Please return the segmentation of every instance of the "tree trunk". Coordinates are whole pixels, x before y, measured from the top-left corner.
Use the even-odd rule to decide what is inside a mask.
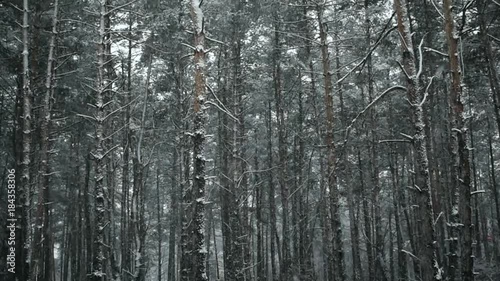
[[[121,189],[122,193],[121,208],[121,242],[120,246],[121,250],[121,277],[122,281],[129,281],[131,266],[130,257],[131,237],[129,237],[130,211],[129,213],[130,206],[129,202],[130,184],[129,168],[131,139],[130,130],[130,106],[132,86],[132,24],[132,16],[129,12],[128,27],[128,48],[126,76],[126,93],[124,96],[123,106],[125,107],[123,113],[123,125],[124,123],[122,142],[123,155],[122,174],[122,184]]]
[[[162,241],[163,236],[162,219],[162,212],[163,208],[161,204],[160,189],[160,170],[159,161],[157,161],[156,174],[156,191],[157,203],[157,221],[158,225],[157,226],[158,238],[157,245],[158,249],[157,264],[157,281],[161,281],[162,279],[162,245],[163,239]]]
[[[495,208],[497,222],[496,220],[497,227],[496,227],[499,231],[500,229],[500,199],[498,194],[495,169],[495,164],[493,150],[492,138],[491,134],[488,138],[489,152],[490,167],[491,175],[491,187],[495,204],[494,208]],[[500,260],[500,255],[499,251],[497,247],[494,247],[493,255],[494,253],[496,259],[498,263]]]
[[[276,271],[277,271],[278,266],[276,262],[276,246],[279,245],[279,240],[274,238],[277,238],[276,213],[275,196],[275,192],[273,176],[273,160],[272,137],[272,119],[271,100],[268,100],[268,107],[266,119],[267,129],[267,148],[268,160],[267,169],[269,170],[267,179],[268,183],[268,201],[270,213],[269,225],[270,231],[269,230],[270,236],[269,240],[270,248],[270,252],[271,280],[276,281],[278,276]],[[279,257],[279,251],[278,254]]]
[[[326,24],[323,19],[324,6],[317,5],[317,12],[320,37],[320,44],[321,50],[325,92],[324,96],[325,100],[326,122],[326,130],[325,144],[327,148],[327,169],[329,193],[330,214],[332,235],[331,254],[329,262],[332,266],[333,271],[328,274],[331,281],[344,281],[345,277],[344,254],[342,246],[342,228],[340,220],[340,198],[337,184],[336,165],[336,150],[333,135],[334,125],[333,96],[332,72],[330,68],[330,60],[327,39],[326,28]]]
[[[500,135],[500,84],[498,78],[498,74],[495,62],[496,61],[493,49],[491,45],[490,39],[488,33],[488,25],[487,20],[485,15],[487,7],[489,1],[481,0],[477,0],[476,4],[478,11],[478,15],[480,31],[480,38],[483,46],[482,47],[486,61],[486,65],[488,73],[488,77],[494,103],[495,114],[497,125],[498,132]]]
[[[397,275],[399,281],[403,281],[407,280],[407,262],[406,257],[403,252],[404,248],[403,241],[402,230],[400,224],[400,204],[397,203],[402,200],[401,192],[399,183],[398,178],[399,180],[397,161],[397,155],[393,156],[391,154],[391,158],[389,162],[390,166],[391,176],[393,191],[393,206],[395,222],[396,240],[397,247],[398,251],[398,266]]]
[[[417,63],[410,31],[406,0],[394,0],[395,11],[397,16],[398,30],[400,34],[403,56],[403,68],[406,74],[407,90],[408,99],[411,105],[411,114],[414,128],[413,143],[416,161],[415,166],[416,178],[415,187],[418,191],[416,194],[416,202],[419,206],[418,213],[417,227],[419,235],[419,244],[416,254],[420,261],[418,266],[421,270],[421,278],[424,280],[441,280],[441,272],[437,262],[436,247],[434,241],[436,241],[434,226],[434,216],[433,212],[429,171],[429,166],[427,154],[423,104],[426,98],[420,85],[421,65],[419,69],[416,68]]]
[[[28,255],[29,255],[30,243],[29,231],[30,219],[30,172],[32,132],[31,124],[32,120],[32,107],[31,102],[33,95],[30,83],[29,52],[29,23],[28,19],[29,9],[29,4],[28,0],[23,0],[23,12],[22,35],[23,50],[22,55],[23,59],[22,78],[22,137],[21,172],[20,185],[18,195],[18,202],[15,204],[20,207],[21,212],[17,212],[17,220],[22,226],[16,228],[16,236],[18,245],[16,247],[16,260],[23,264],[19,266],[18,280],[30,280],[30,267]]]
[[[273,62],[274,67],[273,72],[275,103],[275,108],[277,117],[278,143],[278,158],[279,162],[278,177],[278,183],[280,187],[280,192],[282,204],[282,234],[280,268],[280,280],[285,281],[289,280],[291,267],[290,244],[290,235],[288,219],[289,213],[289,191],[287,181],[287,152],[284,104],[282,78],[281,55],[281,44],[280,33],[283,19],[279,11],[275,11],[274,18],[274,39]]]
[[[366,237],[366,244],[367,260],[368,272],[367,272],[369,280],[373,280],[374,276],[374,270],[373,245],[372,240],[373,242],[372,227],[372,219],[370,214],[368,201],[369,195],[366,191],[366,185],[365,185],[363,169],[361,158],[361,153],[362,152],[358,151],[358,162],[360,182],[361,195],[362,201],[363,199],[362,205],[362,209],[364,225],[364,230]]]
[[[50,101],[55,81],[54,72],[54,67],[58,18],[58,1],[56,0],[53,7],[52,30],[49,45],[49,51],[47,63],[47,69],[45,85],[45,91],[42,100],[42,104],[40,116],[40,160],[39,171],[40,177],[38,189],[38,203],[33,247],[31,263],[31,277],[36,280],[41,279],[50,281],[52,274],[50,271],[50,258],[52,251],[50,244],[50,236],[48,231],[50,222],[46,202],[49,202],[49,182],[50,178],[49,153],[50,145],[49,134],[51,118],[51,103]]]
[[[104,232],[107,224],[106,217],[105,195],[104,193],[107,188],[104,181],[105,175],[105,135],[105,106],[104,99],[106,92],[110,90],[111,84],[108,78],[106,64],[106,58],[108,57],[106,45],[109,38],[109,31],[106,27],[106,18],[108,14],[108,6],[106,0],[100,0],[100,7],[99,37],[98,46],[98,64],[97,87],[95,95],[95,106],[96,110],[95,125],[96,134],[95,135],[95,150],[91,154],[95,163],[94,180],[95,178],[94,196],[95,206],[94,215],[95,220],[94,235],[93,260],[90,275],[92,281],[102,281],[107,280],[105,269],[106,262]]]
[[[452,143],[453,172],[453,200],[452,213],[451,234],[457,236],[451,236],[450,239],[455,244],[450,251],[453,256],[459,252],[452,252],[453,248],[457,249],[455,238],[458,239],[460,231],[458,227],[462,227],[463,244],[461,247],[461,255],[462,281],[470,281],[474,279],[473,270],[472,229],[471,194],[470,157],[467,145],[467,136],[464,118],[464,110],[462,84],[462,73],[460,67],[458,44],[458,35],[454,25],[451,0],[443,0],[443,12],[445,19],[445,30],[448,47],[448,57],[450,65],[451,77],[451,85],[449,94],[451,111],[450,116]],[[450,269],[450,280],[455,280],[454,271],[458,262],[455,262]],[[463,215],[461,222],[459,217]],[[461,215],[459,210],[463,210]]]
[[[207,118],[205,104],[206,95],[205,72],[205,49],[204,18],[200,1],[196,0],[191,0],[190,9],[194,30],[194,63],[195,69],[194,78],[195,82],[194,91],[195,95],[193,109],[194,113],[193,128],[193,154],[194,158],[193,171],[193,184],[191,188],[185,191],[183,200],[186,207],[185,211],[183,229],[181,237],[181,247],[182,247],[180,272],[181,276],[181,281],[203,281],[208,280],[205,271],[205,263],[206,249],[204,249],[204,227],[205,165],[204,151],[205,139],[205,125]]]

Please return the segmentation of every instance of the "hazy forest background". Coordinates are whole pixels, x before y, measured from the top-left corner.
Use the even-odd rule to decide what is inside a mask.
[[[500,280],[500,81],[500,0],[15,0],[0,0],[0,163],[1,183],[0,280],[43,281],[237,281],[375,281]],[[16,230],[7,227],[15,216]]]

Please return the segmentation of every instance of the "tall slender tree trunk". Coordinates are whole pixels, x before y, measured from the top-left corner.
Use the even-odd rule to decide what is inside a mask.
[[[195,69],[194,78],[195,81],[194,90],[195,95],[193,109],[194,113],[193,128],[193,183],[191,188],[185,191],[183,200],[186,207],[184,217],[183,229],[181,239],[181,247],[182,247],[180,272],[181,276],[181,281],[203,281],[207,280],[205,269],[206,250],[204,248],[204,227],[205,165],[204,151],[205,139],[205,124],[207,119],[205,101],[206,97],[205,70],[205,41],[204,24],[205,22],[200,1],[196,0],[190,0],[190,9],[193,25],[195,51],[194,52],[194,65]]]
[[[364,226],[364,233],[366,237],[367,267],[368,270],[367,275],[370,280],[373,280],[374,276],[374,269],[373,246],[372,223],[372,219],[368,202],[369,195],[366,191],[366,187],[364,177],[363,167],[361,157],[361,153],[362,152],[358,151],[358,164],[360,181],[361,197],[363,201],[362,204],[362,210]]]
[[[256,266],[256,272],[255,276],[257,281],[267,281],[267,272],[265,269],[267,261],[264,254],[265,249],[264,246],[265,241],[264,240],[265,233],[264,228],[264,222],[263,218],[264,194],[263,185],[260,181],[260,176],[257,172],[254,179],[254,182],[256,190],[256,209],[257,241]],[[259,170],[258,151],[256,147],[254,157],[254,166],[255,170]]]
[[[329,275],[330,281],[345,281],[345,275],[344,256],[342,238],[342,228],[340,218],[340,196],[337,184],[336,165],[336,152],[333,134],[334,127],[333,96],[332,72],[330,68],[330,57],[328,47],[326,29],[326,24],[323,18],[324,12],[324,6],[318,5],[317,10],[320,38],[320,42],[325,92],[326,130],[325,144],[327,148],[327,173],[329,192],[328,196],[330,208],[330,220],[332,234],[331,251],[329,262],[332,266]]]
[[[32,108],[31,101],[33,96],[30,83],[29,48],[29,4],[28,0],[23,0],[23,12],[22,35],[23,49],[22,56],[23,60],[22,75],[22,140],[21,171],[20,186],[18,196],[19,201],[16,204],[19,208],[17,220],[21,223],[21,228],[16,228],[16,236],[18,245],[16,248],[16,258],[22,265],[18,266],[19,273],[17,275],[18,280],[25,280],[30,281],[30,266],[28,256],[29,255],[30,241],[29,223],[30,219],[30,172],[32,132],[31,124],[32,118]]]
[[[269,255],[270,253],[271,280],[277,280],[277,272],[279,261],[279,259],[276,263],[276,249],[279,244],[276,222],[276,216],[275,193],[273,171],[273,157],[272,134],[272,112],[271,101],[269,98],[268,103],[268,107],[266,119],[267,129],[267,150],[268,158],[267,156],[268,164],[267,162],[268,175],[267,179],[268,185],[268,201],[270,213],[269,226],[269,232],[270,236],[269,238],[270,250]],[[279,255],[279,249],[278,251],[278,257]]]
[[[158,249],[157,258],[157,281],[161,281],[162,279],[162,248],[163,236],[162,219],[163,211],[162,213],[163,208],[161,203],[160,188],[160,170],[159,161],[157,161],[156,174],[156,181],[157,213],[157,221],[158,225],[157,226],[158,238],[157,245]]]
[[[459,38],[454,23],[452,9],[453,5],[451,0],[443,0],[443,12],[445,19],[445,30],[448,47],[448,57],[450,65],[451,77],[451,85],[449,94],[451,111],[450,116],[452,143],[453,173],[453,197],[451,233],[457,235],[449,237],[451,241],[458,239],[460,231],[459,227],[462,227],[463,245],[460,247],[461,251],[461,275],[463,281],[470,281],[474,279],[473,270],[472,229],[471,192],[470,159],[469,150],[467,146],[467,130],[464,118],[464,111],[462,81],[462,73],[460,65],[458,43]],[[458,254],[458,250],[456,253],[450,250],[452,255]],[[451,272],[458,267],[450,267]],[[458,263],[454,262],[454,266]]]
[[[120,246],[121,250],[121,277],[122,281],[128,281],[130,276],[130,247],[131,237],[129,237],[130,217],[129,209],[130,179],[130,167],[129,169],[131,139],[130,130],[130,106],[132,86],[132,23],[132,13],[129,13],[128,26],[128,49],[126,69],[126,91],[124,98],[123,106],[125,107],[123,111],[123,122],[124,124],[122,140],[123,157],[122,172],[122,183],[121,190],[122,194],[121,207],[121,242]]]
[[[403,252],[404,248],[402,230],[400,224],[400,204],[397,202],[401,201],[401,192],[398,178],[399,178],[397,158],[397,155],[393,156],[391,152],[391,158],[389,162],[390,166],[392,186],[393,190],[393,205],[395,224],[396,238],[396,242],[398,251],[397,272],[398,280],[403,281],[407,280],[407,262],[406,257]]]
[[[37,280],[41,279],[51,281],[50,262],[50,257],[52,250],[50,246],[50,234],[48,237],[49,221],[48,211],[49,189],[50,172],[49,159],[49,151],[50,145],[49,134],[51,118],[50,106],[51,104],[50,99],[53,92],[54,80],[54,66],[58,18],[58,1],[56,0],[53,7],[52,30],[49,45],[49,51],[47,63],[47,69],[44,94],[42,100],[42,104],[40,116],[40,161],[39,170],[40,178],[38,188],[38,203],[36,215],[36,223],[31,263],[31,275],[33,279]]]
[[[489,154],[490,165],[491,177],[491,187],[493,195],[494,203],[495,201],[494,207],[497,221],[496,222],[496,227],[500,232],[500,199],[498,193],[496,178],[495,168],[495,164],[493,151],[492,136],[490,136],[492,135],[488,136]],[[496,259],[498,263],[500,260],[500,255],[498,247],[494,247],[493,255],[494,253]]]
[[[408,99],[411,105],[411,115],[414,129],[413,136],[413,145],[416,159],[415,168],[416,176],[415,187],[418,191],[416,194],[416,202],[419,206],[418,211],[417,229],[419,236],[419,245],[417,249],[416,255],[419,259],[419,265],[422,280],[441,280],[441,271],[437,262],[436,247],[435,243],[436,239],[434,227],[434,217],[432,203],[429,169],[429,165],[427,153],[423,105],[425,101],[424,89],[420,87],[420,77],[422,70],[421,62],[418,70],[416,66],[417,63],[412,40],[406,0],[394,0],[394,4],[401,41],[403,56],[403,68],[406,74],[407,90]],[[418,58],[422,61],[422,55]]]
[[[370,129],[371,143],[370,147],[371,153],[371,177],[372,191],[371,193],[374,218],[375,242],[374,253],[375,255],[373,276],[374,280],[385,281],[387,280],[384,265],[384,242],[382,232],[382,218],[380,200],[380,193],[381,189],[379,176],[378,159],[377,134],[377,123],[375,119],[375,112],[372,108],[369,113],[370,123]],[[373,102],[374,94],[373,67],[371,53],[367,57],[366,63],[368,90],[368,95],[369,103]],[[369,12],[369,0],[364,0],[365,24],[365,34],[367,50],[371,50],[371,22]]]
[[[95,97],[96,102],[95,105],[96,110],[95,127],[96,132],[95,137],[95,149],[92,155],[95,165],[94,177],[95,181],[94,194],[95,207],[94,214],[95,221],[94,234],[94,242],[92,268],[90,274],[90,280],[97,281],[102,281],[107,280],[105,273],[105,263],[104,232],[106,224],[106,215],[105,196],[104,192],[106,188],[104,179],[105,175],[104,167],[105,161],[105,150],[104,143],[105,137],[104,133],[105,123],[105,105],[104,100],[105,92],[109,90],[109,84],[106,73],[106,42],[109,30],[106,30],[106,16],[108,12],[106,2],[106,0],[100,0],[100,7],[99,37],[98,46],[98,64],[97,87]]]
[[[278,142],[278,158],[279,162],[278,177],[278,183],[280,187],[280,192],[282,204],[282,237],[281,248],[280,271],[280,280],[283,281],[289,280],[291,267],[290,239],[289,224],[288,220],[289,212],[289,191],[287,181],[287,155],[285,114],[283,92],[282,77],[281,54],[281,39],[280,35],[283,18],[276,6],[274,14],[274,34],[273,71],[275,106],[277,118]]]
[[[488,73],[488,77],[494,103],[494,109],[496,120],[498,132],[500,135],[500,83],[498,79],[498,73],[497,69],[495,65],[495,57],[488,32],[488,25],[485,13],[488,5],[489,1],[481,0],[477,0],[476,4],[478,12],[478,17],[480,29],[480,37],[482,44],[482,48],[486,61],[486,65]]]

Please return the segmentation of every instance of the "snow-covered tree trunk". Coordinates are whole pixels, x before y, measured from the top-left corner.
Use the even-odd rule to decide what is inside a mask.
[[[104,99],[106,92],[110,90],[111,84],[108,78],[107,67],[106,67],[108,55],[106,46],[109,39],[109,34],[110,30],[106,28],[106,18],[108,15],[108,9],[107,0],[102,0],[99,2],[100,8],[98,46],[97,54],[98,58],[97,65],[97,86],[95,96],[95,115],[94,119],[95,127],[95,150],[91,153],[94,161],[94,185],[94,222],[95,226],[94,229],[93,242],[94,246],[92,250],[93,260],[90,275],[90,280],[97,281],[103,281],[108,279],[105,273],[106,256],[105,252],[107,251],[105,247],[104,234],[105,229],[108,225],[106,218],[105,191],[107,187],[105,185],[105,159],[106,155],[105,146],[105,120],[106,122],[105,109],[106,105]]]
[[[461,280],[466,281],[474,280],[473,269],[472,232],[471,190],[470,160],[469,149],[467,143],[467,136],[464,112],[462,81],[462,71],[460,65],[459,51],[458,46],[459,36],[455,27],[452,9],[453,5],[451,0],[443,0],[443,12],[445,20],[445,32],[448,45],[448,56],[451,74],[451,85],[449,95],[449,100],[451,109],[450,113],[451,139],[451,154],[453,163],[452,170],[452,192],[453,200],[450,228],[450,257],[453,263],[450,267],[450,280],[460,279],[454,272],[458,267],[458,244],[460,235],[463,243],[460,248],[461,262]]]
[[[419,260],[419,267],[422,280],[442,280],[441,271],[437,262],[436,247],[436,237],[434,227],[434,218],[431,195],[431,188],[427,152],[425,128],[423,105],[426,99],[427,92],[421,87],[420,83],[422,68],[422,55],[419,56],[419,67],[417,70],[417,62],[410,30],[410,25],[407,10],[407,4],[406,0],[394,0],[394,5],[397,18],[397,25],[401,41],[403,57],[403,69],[405,73],[407,85],[407,93],[408,99],[411,105],[411,112],[414,130],[412,139],[415,155],[416,182],[415,180],[416,199],[419,206],[416,226],[419,236],[416,254]],[[418,49],[421,51],[421,44]]]
[[[193,24],[194,40],[194,66],[195,70],[194,77],[194,99],[193,110],[194,114],[193,129],[193,183],[191,187],[185,191],[183,200],[185,205],[185,211],[181,240],[182,254],[181,252],[180,281],[203,281],[207,280],[205,269],[206,250],[204,247],[204,224],[205,168],[204,148],[205,142],[205,125],[207,120],[205,103],[206,97],[205,70],[205,47],[204,16],[201,7],[201,2],[197,0],[190,0],[190,11]]]

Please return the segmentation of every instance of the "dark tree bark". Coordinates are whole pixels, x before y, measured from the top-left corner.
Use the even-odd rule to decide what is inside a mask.
[[[106,28],[106,19],[109,7],[106,0],[100,0],[100,12],[98,41],[97,84],[95,96],[95,109],[96,111],[94,120],[95,132],[95,148],[91,155],[94,162],[94,178],[95,182],[94,191],[94,218],[95,223],[93,239],[94,246],[92,256],[93,257],[92,266],[89,279],[95,281],[103,281],[108,279],[105,274],[106,262],[106,253],[104,237],[104,232],[107,224],[106,217],[105,191],[108,187],[105,184],[105,165],[106,161],[105,138],[106,105],[104,99],[111,86],[108,75],[106,66],[108,55],[106,46],[110,30]]]
[[[121,190],[122,194],[121,207],[121,239],[120,243],[121,255],[121,277],[123,281],[127,281],[130,279],[131,261],[130,249],[131,245],[132,237],[129,237],[130,221],[129,201],[130,185],[130,167],[129,169],[131,137],[130,129],[130,106],[132,86],[132,26],[133,22],[131,13],[128,14],[128,30],[127,34],[128,38],[128,50],[126,64],[126,92],[124,95],[123,125],[124,124],[122,140],[123,157],[122,164],[122,183]]]
[[[287,281],[291,276],[291,261],[289,221],[289,190],[287,182],[287,154],[285,112],[284,105],[283,88],[281,59],[282,45],[280,33],[282,26],[283,17],[276,6],[274,13],[274,35],[273,42],[274,46],[273,53],[273,72],[275,107],[277,118],[278,144],[278,160],[279,164],[278,175],[278,184],[280,188],[280,192],[282,204],[282,237],[281,248],[280,271],[280,281]]]
[[[478,12],[478,16],[480,31],[480,37],[482,45],[482,50],[484,54],[486,61],[486,66],[491,90],[494,103],[494,109],[496,120],[498,132],[500,135],[500,85],[498,73],[497,69],[495,65],[495,57],[490,38],[488,32],[488,24],[486,16],[487,9],[489,1],[481,0],[477,0],[476,4]]]
[[[332,73],[330,65],[330,57],[328,47],[326,30],[327,26],[323,18],[324,12],[324,6],[318,5],[317,11],[320,39],[320,43],[322,63],[322,70],[324,78],[324,83],[325,91],[324,96],[325,100],[326,128],[325,144],[327,148],[327,170],[329,193],[328,197],[330,210],[330,221],[333,238],[331,244],[331,251],[329,259],[330,268],[329,279],[332,281],[345,281],[345,277],[344,254],[342,246],[342,228],[340,220],[340,196],[337,184],[336,165],[336,150],[333,135],[334,125]]]
[[[406,0],[395,0],[394,4],[401,41],[403,57],[403,67],[406,77],[408,99],[411,105],[411,116],[413,124],[414,134],[412,138],[415,155],[415,170],[416,176],[415,187],[418,191],[416,195],[416,202],[419,206],[418,211],[417,228],[419,245],[416,249],[416,255],[419,259],[419,268],[421,272],[421,278],[424,280],[441,280],[441,274],[440,268],[437,262],[436,247],[435,243],[436,239],[434,227],[434,217],[432,203],[429,169],[429,165],[427,153],[423,105],[426,98],[426,94],[420,84],[422,69],[422,56],[419,57],[420,61],[418,70],[417,67],[417,59],[413,47],[413,41],[411,35]],[[419,50],[421,55],[421,44]]]
[[[398,251],[397,260],[398,268],[397,272],[398,280],[401,281],[407,280],[407,261],[406,257],[403,252],[404,248],[402,230],[400,224],[400,212],[401,208],[399,203],[402,199],[401,192],[402,194],[401,188],[399,182],[398,164],[397,159],[397,155],[393,156],[391,152],[391,158],[389,162],[390,166],[392,186],[393,190],[393,207],[395,223],[396,239],[396,243]]]
[[[186,207],[185,210],[181,242],[182,251],[181,255],[180,278],[181,281],[203,281],[207,280],[205,269],[206,250],[204,248],[204,207],[205,185],[205,160],[204,156],[205,134],[205,124],[207,119],[205,101],[206,97],[205,66],[205,49],[204,17],[201,7],[201,3],[197,0],[190,1],[190,9],[193,25],[195,51],[194,52],[194,63],[195,69],[194,78],[195,82],[194,89],[195,94],[193,108],[194,115],[193,124],[193,182],[192,186],[185,192],[183,200]]]
[[[496,178],[495,165],[493,150],[492,138],[490,134],[488,137],[489,154],[491,179],[491,187],[493,195],[494,203],[494,207],[496,215],[496,219],[497,229],[499,229],[500,231],[500,199],[498,194]],[[497,261],[498,263],[500,260],[500,255],[498,247],[494,247],[494,251],[493,254],[494,254]]]
[[[52,256],[51,236],[49,233],[50,220],[49,213],[49,206],[45,203],[49,202],[49,192],[50,170],[49,161],[50,157],[49,153],[50,145],[49,135],[51,118],[51,99],[55,82],[54,71],[58,18],[58,1],[54,2],[52,21],[52,29],[49,46],[49,51],[47,63],[47,69],[44,94],[41,102],[42,106],[40,116],[40,157],[38,189],[38,196],[36,222],[31,263],[31,277],[36,280],[41,279],[49,281],[52,280],[51,264]]]
[[[451,236],[449,241],[453,241],[451,247],[450,251],[453,258],[457,247],[453,244],[458,242],[458,234],[462,231],[463,245],[460,246],[461,252],[461,275],[463,281],[470,281],[474,279],[473,268],[472,233],[471,189],[470,160],[469,149],[467,146],[467,130],[464,118],[464,111],[462,81],[462,73],[460,65],[458,42],[459,38],[454,23],[452,8],[452,1],[448,0],[443,0],[443,12],[445,19],[445,30],[448,47],[448,56],[451,74],[451,84],[449,96],[451,109],[450,116],[452,142],[451,147],[452,148],[451,155],[453,159],[452,177],[453,185],[453,198],[451,230],[451,234],[457,236]],[[454,261],[450,267],[450,280],[455,280],[455,275],[453,271],[457,268],[458,261]],[[462,230],[457,229],[462,226]]]
[[[17,280],[30,280],[30,266],[28,256],[28,250],[30,247],[29,241],[30,201],[30,171],[31,153],[32,131],[32,102],[33,95],[30,83],[29,48],[29,4],[28,0],[23,0],[22,40],[23,49],[22,56],[22,124],[22,150],[20,166],[21,170],[20,185],[16,205],[18,209],[17,215],[17,219],[20,223],[21,227],[16,229],[17,246],[16,249],[16,259],[23,263],[19,267],[18,272],[16,275]]]

